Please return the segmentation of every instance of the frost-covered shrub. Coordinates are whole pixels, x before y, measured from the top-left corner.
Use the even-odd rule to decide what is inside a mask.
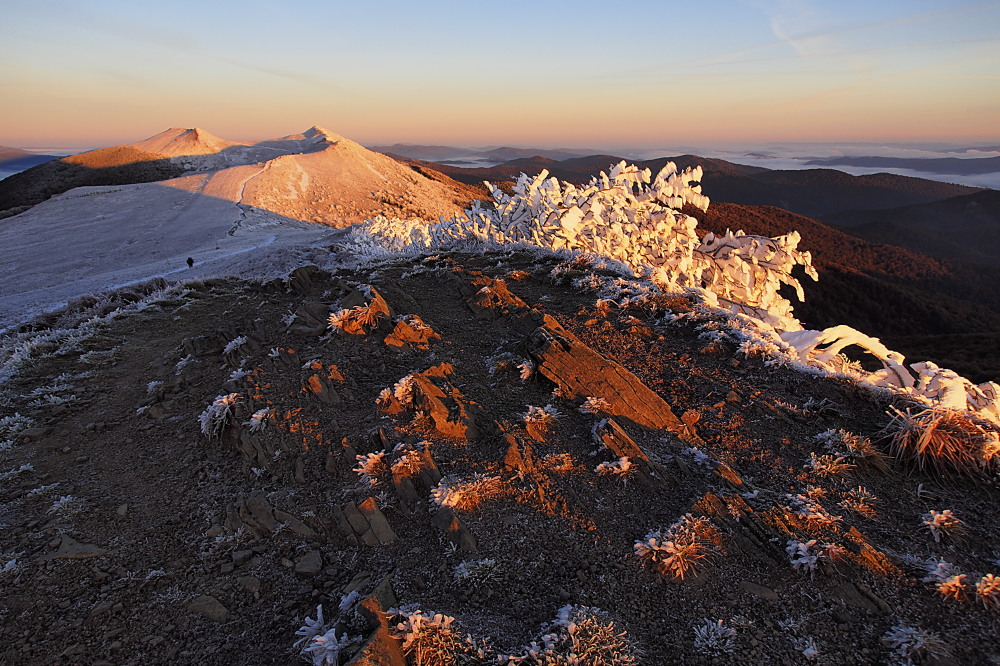
[[[862,486],[860,486],[849,491],[838,505],[843,508],[868,517],[875,517],[875,512],[874,506],[877,499],[875,495]]]
[[[412,405],[416,388],[416,380],[412,374],[404,377],[397,381],[391,389],[383,389],[376,400],[376,403],[384,407],[390,404],[394,398],[404,407],[408,407]]]
[[[482,641],[478,640],[468,634],[459,632],[455,626],[455,618],[442,614],[425,615],[421,609],[397,609],[393,615],[398,621],[390,628],[394,637],[401,640],[403,655],[414,665],[439,666],[467,664],[483,664],[492,662],[489,645]]]
[[[253,413],[248,421],[243,424],[248,426],[251,432],[261,432],[265,429],[267,422],[271,417],[271,408],[263,408]]]
[[[349,309],[341,309],[329,315],[328,324],[332,331],[343,333],[352,331],[366,332],[378,325],[380,320],[388,316],[376,301],[367,304],[359,305]]]
[[[64,518],[73,516],[81,513],[86,510],[86,503],[82,500],[71,495],[61,496],[48,508],[48,513],[54,513]]]
[[[844,551],[842,547],[833,543],[821,542],[815,539],[804,542],[795,539],[787,541],[786,552],[793,567],[797,570],[807,572],[812,575],[822,562],[832,562],[843,555]]]
[[[19,434],[25,429],[31,426],[33,422],[31,418],[23,416],[16,412],[11,415],[0,417],[0,452],[8,449],[12,447]]]
[[[955,517],[951,509],[947,509],[941,512],[934,510],[930,510],[930,512],[921,515],[922,526],[931,533],[935,543],[940,543],[942,537],[947,536],[953,539],[964,530],[964,522]]]
[[[977,599],[985,606],[989,608],[1000,608],[1000,578],[991,573],[983,576],[976,584],[976,591]]]
[[[384,480],[390,469],[389,464],[386,458],[386,453],[383,451],[366,454],[360,454],[356,456],[357,466],[352,470],[360,475],[362,481],[367,483],[372,486],[376,486]]]
[[[21,465],[19,468],[5,472],[0,473],[0,482],[5,481],[17,475],[31,471],[34,469],[32,464],[28,463]]]
[[[406,475],[416,473],[424,467],[424,459],[423,452],[430,443],[422,441],[415,444],[411,445],[401,443],[396,446],[393,452],[395,459],[391,466],[391,470],[395,473],[401,472]]]
[[[734,652],[736,648],[736,639],[737,633],[735,629],[725,626],[722,620],[715,621],[705,618],[702,624],[694,628],[694,647],[697,652],[716,657]]]
[[[599,476],[617,478],[625,483],[637,473],[637,467],[627,456],[623,456],[614,461],[601,463],[594,469]]]
[[[793,639],[792,643],[794,648],[800,652],[807,661],[815,661],[822,655],[815,641],[812,637],[800,637]]]
[[[20,566],[16,557],[14,557],[5,563],[0,569],[0,581],[11,578],[15,576]],[[6,559],[6,556],[0,559]]]
[[[223,351],[224,354],[229,354],[235,351],[247,343],[247,336],[238,336],[226,344]]]
[[[534,376],[536,369],[536,364],[530,360],[525,360],[517,366],[520,378],[522,382],[527,382]]]
[[[805,468],[822,478],[845,476],[855,466],[845,461],[843,457],[837,457],[828,454],[818,455],[814,452],[810,452],[810,459],[805,463]]]
[[[341,662],[346,660],[345,650],[350,647],[361,643],[363,639],[359,636],[349,636],[345,630],[338,636],[337,628],[330,623],[324,621],[322,605],[318,605],[316,620],[306,617],[303,626],[298,629],[295,635],[300,637],[293,645],[302,659],[316,666],[339,666]]]
[[[233,411],[240,396],[237,392],[218,396],[199,416],[201,431],[210,438],[218,436],[224,427],[228,425],[234,415]]]
[[[568,605],[560,609],[556,618],[542,635],[527,646],[523,656],[507,656],[505,663],[529,666],[629,666],[639,663],[637,651],[628,638],[627,632],[620,629],[607,613],[595,607]]]
[[[721,535],[716,527],[705,517],[694,518],[691,514],[686,514],[668,528],[655,530],[648,533],[643,540],[639,540],[634,543],[635,554],[661,574],[682,579],[688,574],[692,574],[705,558],[718,552],[721,546]]]
[[[547,432],[561,415],[559,411],[550,403],[544,407],[528,406],[527,412],[521,415],[523,421],[527,429],[543,434]]]
[[[932,559],[925,562],[926,577],[921,578],[922,582],[929,583],[935,587],[936,591],[945,597],[959,600],[964,596],[967,590],[967,575],[960,572],[957,567],[943,559]]]
[[[947,409],[930,408],[914,414],[895,410],[895,415],[887,430],[892,450],[898,459],[915,466],[922,471],[928,471],[943,475],[954,472],[976,478],[996,467],[997,453],[991,446],[992,437],[981,428],[965,413]]]
[[[866,468],[884,472],[889,470],[889,458],[876,448],[869,439],[841,429],[837,430],[831,429],[815,436],[816,440],[822,444],[834,456],[842,458],[852,464],[862,468]]]
[[[842,517],[833,515],[826,511],[815,497],[812,497],[808,494],[797,494],[795,495],[787,494],[783,496],[787,501],[791,511],[799,518],[820,526],[828,526],[836,524],[842,521]]]
[[[918,628],[899,623],[890,628],[883,636],[882,640],[889,648],[894,656],[904,664],[909,665],[929,659],[935,659],[950,656],[950,650],[937,634]]]
[[[494,581],[498,579],[502,569],[495,559],[491,558],[485,558],[480,560],[464,560],[454,568],[453,574],[456,581],[461,582],[473,587],[478,587]]]
[[[581,413],[592,414],[596,415],[610,410],[610,405],[605,399],[600,397],[588,396],[586,399],[578,409]]]
[[[480,474],[475,474],[471,478],[461,479],[453,475],[448,475],[442,478],[436,487],[431,490],[431,499],[437,505],[451,508],[462,511],[473,511],[484,501],[500,496],[503,492],[503,484],[500,477]]]

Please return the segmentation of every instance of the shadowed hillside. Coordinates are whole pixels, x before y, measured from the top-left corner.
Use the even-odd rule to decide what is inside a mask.
[[[0,218],[17,214],[55,195],[66,192],[76,187],[118,185],[161,181],[181,175],[186,171],[163,156],[142,151],[129,146],[116,146],[51,160],[16,174],[0,181]]]
[[[892,245],[868,242],[814,220],[774,207],[712,203],[707,212],[691,209],[684,211],[699,218],[699,228],[719,234],[729,229],[773,237],[796,230],[803,236],[799,248],[812,252],[821,279],[817,282],[802,277],[806,301],[795,305],[796,313],[807,327],[823,328],[844,323],[875,336],[910,359],[928,359],[979,381],[998,380],[1000,371],[1000,298],[997,287],[1000,271],[992,269],[973,269]],[[941,345],[934,343],[938,336],[943,336]]]
[[[934,256],[990,266],[1000,266],[1000,191],[984,190],[970,194],[949,198],[924,204],[876,211],[868,210],[853,210],[829,216],[826,220],[854,235],[877,242],[889,242]]]

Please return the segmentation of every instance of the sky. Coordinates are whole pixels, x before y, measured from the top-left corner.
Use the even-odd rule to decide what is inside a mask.
[[[582,0],[435,1],[175,0],[168,3],[145,0],[0,0],[0,145],[23,147],[94,147],[138,141],[170,127],[200,127],[230,140],[275,138],[319,125],[365,144],[405,142],[471,146],[510,145],[637,148],[673,144],[786,141],[994,141],[1000,139],[1000,2],[971,3],[948,0],[718,0],[703,3],[636,0],[628,4]]]

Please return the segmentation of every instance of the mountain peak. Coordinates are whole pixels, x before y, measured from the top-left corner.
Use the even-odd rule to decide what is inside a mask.
[[[172,157],[190,155],[202,155],[218,153],[225,149],[239,143],[220,138],[201,128],[180,128],[174,127],[132,145],[137,148],[146,152],[161,154]]]

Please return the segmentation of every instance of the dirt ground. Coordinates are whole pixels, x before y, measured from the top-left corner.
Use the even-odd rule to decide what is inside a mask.
[[[992,482],[930,477],[891,461],[825,476],[806,467],[812,453],[827,453],[816,435],[837,428],[869,439],[885,453],[891,399],[841,379],[814,376],[740,352],[718,316],[694,309],[686,299],[625,301],[642,290],[587,264],[561,265],[558,258],[516,253],[439,257],[332,275],[303,270],[270,285],[223,279],[189,285],[188,291],[111,321],[71,353],[39,355],[2,388],[2,417],[23,416],[12,446],[0,454],[0,569],[0,621],[0,652],[4,664],[299,664],[295,632],[320,603],[332,615],[345,595],[389,581],[400,604],[452,615],[463,630],[488,639],[504,654],[520,654],[567,603],[602,608],[627,633],[641,664],[801,664],[811,645],[820,664],[889,664],[893,658],[882,636],[900,623],[936,633],[952,655],[915,663],[1000,664],[1000,612],[976,602],[974,590],[959,601],[943,597],[926,581],[922,560],[944,558],[974,581],[999,569],[997,493]],[[519,366],[530,357],[523,330],[468,304],[486,278],[502,279],[511,293],[555,320],[598,354],[621,365],[665,400],[689,428],[685,436],[621,421],[656,473],[619,478],[594,472],[617,458],[595,441],[594,430],[607,415],[581,412],[582,396],[568,397],[537,369],[524,380]],[[384,473],[369,481],[354,471],[358,456],[381,453],[396,461],[408,450],[427,450],[447,485],[481,483],[456,509],[465,540],[439,527],[428,482],[415,483],[416,503]],[[708,517],[722,538],[716,550],[681,581],[660,574],[635,555],[635,542],[689,514]],[[450,377],[433,379],[449,397],[449,423],[463,422],[455,410],[466,406],[474,430],[463,434],[406,409],[393,414],[383,393],[408,375],[450,363]],[[359,334],[330,331],[324,317],[344,306],[370,284],[392,311]],[[809,572],[795,569],[785,551],[789,540],[840,545],[841,555]],[[728,651],[714,656],[694,639],[707,619],[736,630]],[[352,533],[343,518],[364,504],[383,516],[390,532]],[[232,416],[209,438],[199,418],[218,396],[236,395]],[[936,542],[920,516],[949,508],[966,526]],[[795,496],[806,495],[839,519],[824,523],[795,516]],[[390,342],[402,315],[418,315],[426,327],[397,346]],[[549,404],[559,414],[545,432],[530,428],[522,415]],[[531,451],[532,463],[511,464],[511,443]],[[849,502],[860,485],[872,496],[865,509]],[[259,430],[249,419],[266,408]],[[588,277],[596,292],[571,281]]]

